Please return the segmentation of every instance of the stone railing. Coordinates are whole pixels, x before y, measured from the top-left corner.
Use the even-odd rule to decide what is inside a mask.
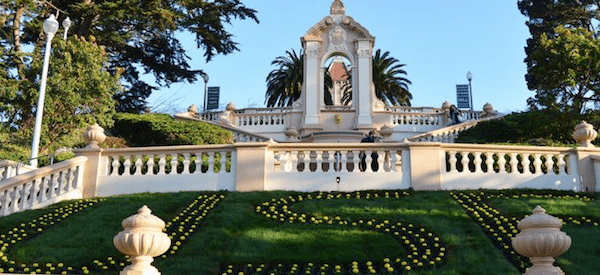
[[[435,128],[443,127],[447,124],[446,113],[393,113],[391,116],[391,124],[394,126],[400,125],[403,126],[410,126],[418,128],[431,128],[432,125]]]
[[[204,146],[147,147],[142,148],[108,149],[102,151],[99,163],[99,179],[95,187],[95,196],[106,196],[144,192],[171,192],[201,190],[234,190],[235,165],[232,165],[232,159],[235,163],[236,153],[231,145],[212,145]]]
[[[43,207],[64,200],[82,198],[82,181],[84,176],[83,171],[87,158],[81,156],[49,166],[37,169],[23,174],[17,175],[6,180],[0,182],[0,216],[4,216],[25,210]]]
[[[397,106],[386,106],[385,109],[386,111],[394,113],[445,113],[444,109],[439,108],[427,107],[417,107]]]
[[[272,144],[267,147],[266,174],[267,178],[264,185],[264,190],[275,190],[284,189],[306,191],[348,191],[364,189],[405,189],[410,187],[408,178],[409,174],[403,172],[410,168],[401,165],[408,165],[408,147],[396,144],[296,144],[292,145]]]
[[[441,146],[443,156],[445,156],[442,173],[441,189],[448,190],[485,188],[490,189],[502,189],[525,188],[542,189],[546,188],[553,189],[581,191],[581,183],[579,176],[577,151],[570,148],[511,146],[495,146],[491,145],[485,146],[465,144],[445,144]]]
[[[460,133],[461,132],[471,128],[484,121],[494,120],[499,119],[504,116],[502,115],[489,116],[491,117],[482,118],[477,120],[469,121],[435,130],[415,136],[407,140],[417,142],[432,142],[453,143]]]

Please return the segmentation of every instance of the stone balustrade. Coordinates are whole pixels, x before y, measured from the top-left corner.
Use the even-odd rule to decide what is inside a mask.
[[[64,200],[82,198],[82,183],[84,175],[84,168],[87,158],[81,156],[49,166],[37,169],[24,174],[14,176],[6,180],[0,181],[0,216],[4,216],[9,215],[15,212],[43,207]]]
[[[577,151],[569,148],[537,147],[518,146],[518,147],[466,145],[450,144],[444,144],[443,148],[445,157],[442,189],[450,190],[483,188],[477,182],[481,181],[486,182],[485,189],[528,188],[540,189],[544,188],[581,191],[581,183],[578,178],[578,170]],[[470,179],[465,182],[465,178]]]

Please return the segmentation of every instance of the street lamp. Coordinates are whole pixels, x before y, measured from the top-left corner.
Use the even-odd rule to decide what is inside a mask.
[[[470,110],[473,111],[473,105],[472,88],[471,83],[473,76],[471,72],[469,71],[468,70],[467,77],[467,78],[469,82],[469,87],[470,105]]]
[[[47,78],[51,48],[51,42],[59,27],[59,23],[52,13],[43,23],[43,29],[47,36],[44,56],[44,60],[38,101],[38,105],[36,108],[36,117],[32,145],[31,150],[30,165],[37,168],[38,162],[38,157],[40,138],[45,96]],[[66,33],[71,24],[70,20],[68,18],[63,21],[63,25],[65,28],[65,40],[66,38]]]
[[[203,79],[205,84],[204,89],[204,100],[203,111],[204,113],[207,109],[207,84],[209,80],[209,77],[207,73],[203,73]]]
[[[64,29],[63,40],[66,41],[67,37],[67,33],[69,28],[70,28],[72,23],[69,17],[67,17],[64,21],[63,19],[62,25]]]

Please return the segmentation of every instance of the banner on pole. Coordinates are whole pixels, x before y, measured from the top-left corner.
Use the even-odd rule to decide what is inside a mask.
[[[206,108],[207,110],[211,110],[218,109],[219,103],[219,101],[220,87],[208,87],[207,90],[207,104]]]
[[[471,107],[470,97],[469,90],[469,85],[464,85],[460,84],[462,85],[456,85],[457,99],[457,107],[460,109],[470,109]]]

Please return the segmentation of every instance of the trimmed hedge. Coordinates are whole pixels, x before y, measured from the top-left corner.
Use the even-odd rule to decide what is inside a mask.
[[[206,123],[193,121],[184,121],[174,120],[169,114],[132,114],[120,113],[115,116],[114,127],[108,130],[109,135],[121,137],[126,140],[129,146],[152,146],[175,145],[192,145],[215,144],[221,144],[232,143],[233,137],[232,133],[217,126]]]

